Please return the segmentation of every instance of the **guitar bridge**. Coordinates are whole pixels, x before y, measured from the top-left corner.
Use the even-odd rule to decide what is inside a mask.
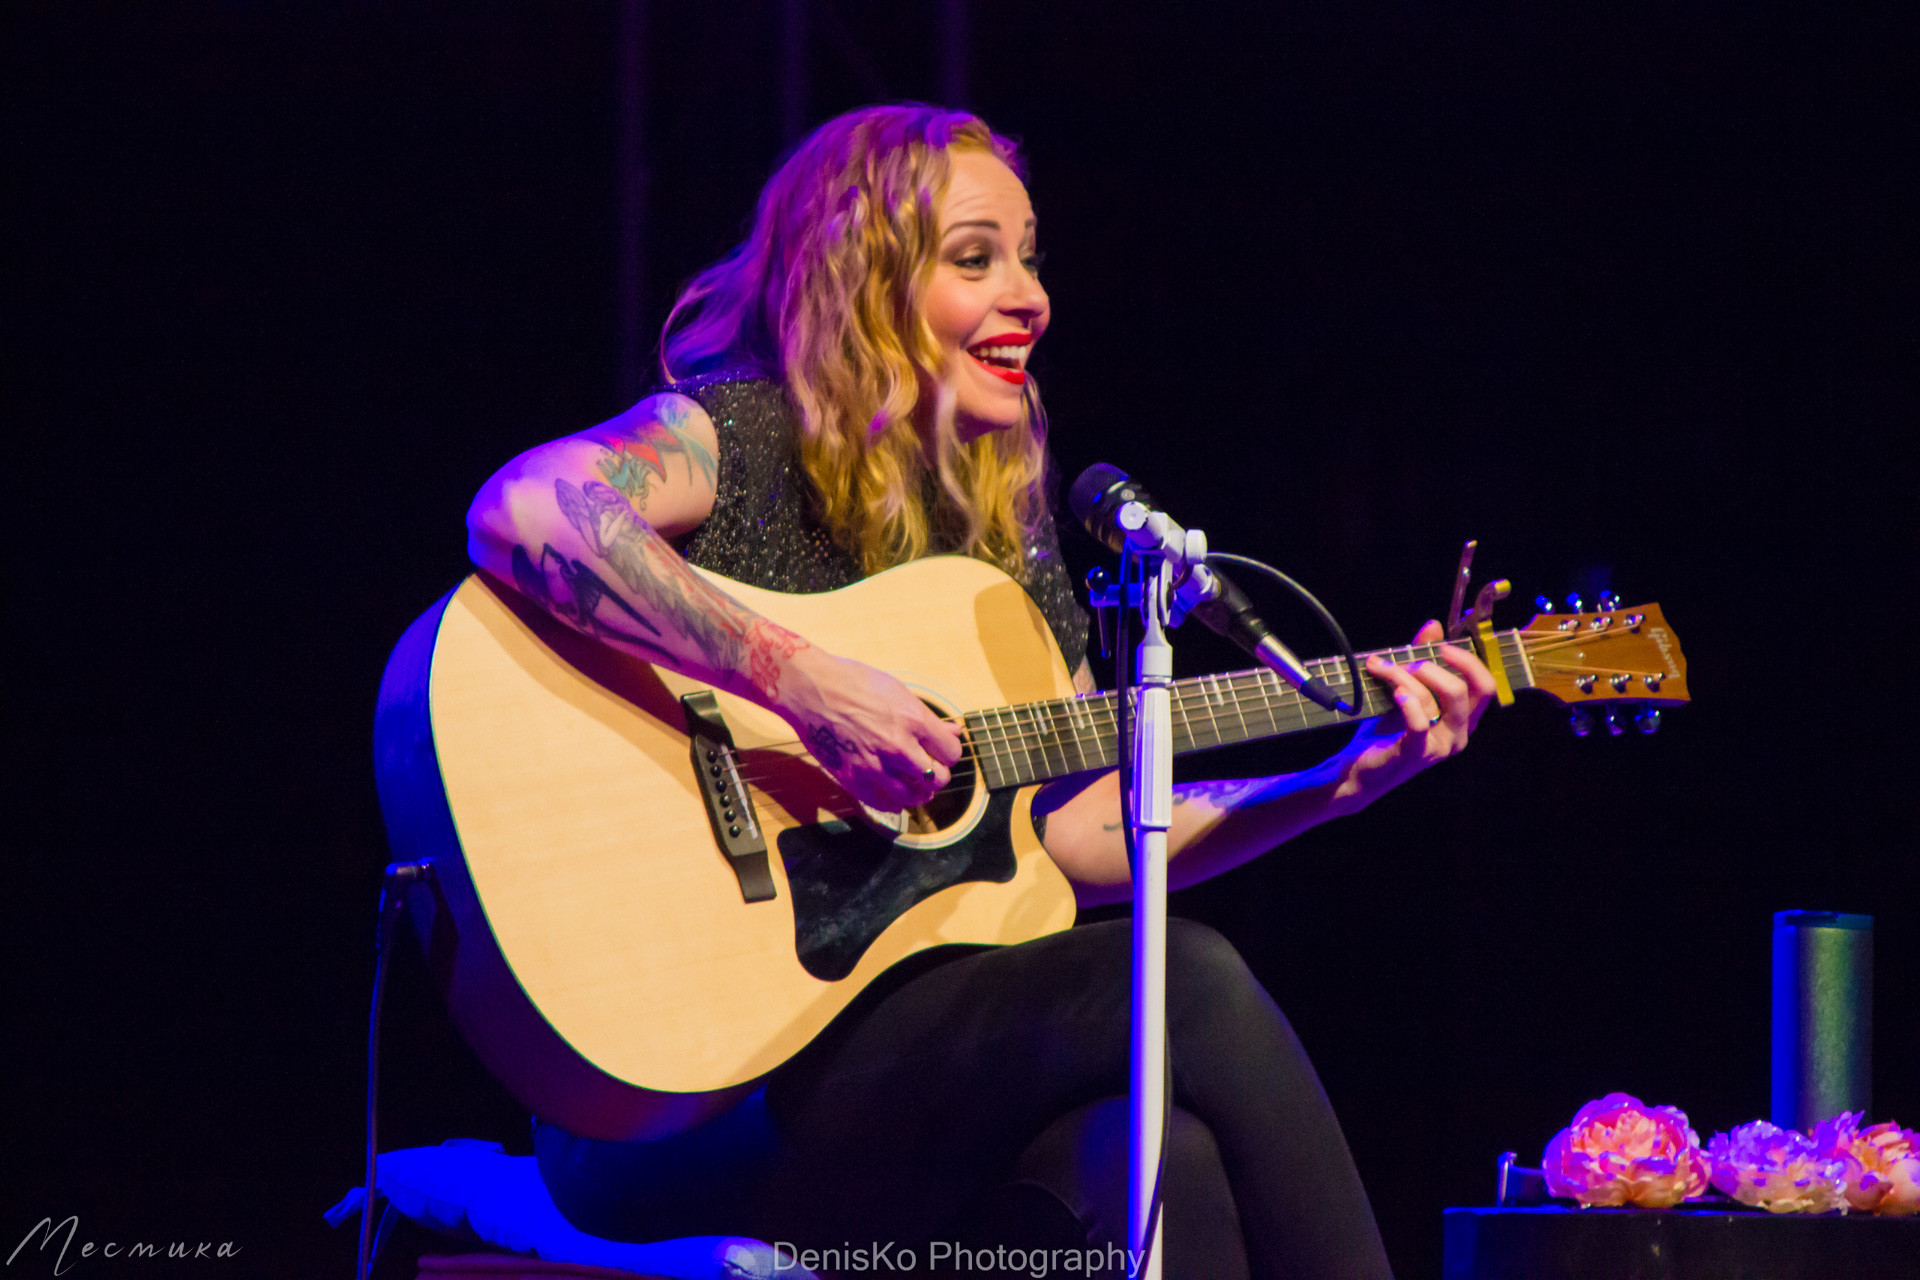
[[[717,845],[738,880],[744,901],[751,903],[775,899],[776,890],[770,874],[767,847],[753,807],[752,798],[738,772],[738,754],[713,692],[704,690],[681,697],[695,778]]]

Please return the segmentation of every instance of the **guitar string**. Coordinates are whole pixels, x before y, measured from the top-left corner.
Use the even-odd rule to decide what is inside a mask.
[[[1116,695],[1110,691],[1097,695],[1014,705],[965,713],[975,724],[961,726],[971,753],[955,766],[946,785],[934,793],[936,797],[960,790],[971,792],[978,771],[973,762],[990,760],[1004,776],[1032,772],[1036,752],[1041,768],[1032,777],[1054,777],[1109,765]],[[1267,671],[1256,669],[1235,673],[1194,677],[1175,682],[1173,707],[1187,722],[1184,735],[1197,748],[1268,736],[1279,728],[1284,712],[1301,712],[1311,701]],[[1621,633],[1580,630],[1565,632],[1509,631],[1498,635],[1500,642],[1512,637],[1518,650],[1530,657],[1578,643],[1596,643]],[[1404,661],[1433,660],[1444,640],[1375,651],[1391,657],[1404,651]],[[1338,659],[1315,659],[1304,665],[1328,668],[1322,675],[1332,683],[1345,683],[1345,667]],[[1243,736],[1220,728],[1215,710],[1223,705],[1239,720]],[[1260,705],[1221,698],[1222,686],[1230,694],[1259,693]],[[1078,763],[1056,774],[1047,753],[1056,752],[1066,767],[1070,749]],[[1215,741],[1207,744],[1191,722],[1197,710]],[[751,782],[772,777],[749,766],[742,777]],[[763,750],[802,746],[796,739],[755,748]],[[1555,672],[1584,670],[1553,663],[1540,665]],[[1368,698],[1386,687],[1376,679],[1367,690]],[[1248,726],[1247,713],[1264,720],[1266,725]],[[1094,751],[1089,759],[1087,736],[1091,734]]]
[[[963,713],[961,730],[976,753],[1002,757],[1016,751],[1079,740],[1089,730],[1100,739],[1104,730],[1116,728],[1113,691],[1081,697],[1017,704]],[[1175,683],[1179,693],[1171,707],[1191,720],[1196,712],[1204,719],[1213,719],[1212,710],[1226,705],[1219,695],[1221,687],[1234,694],[1259,693],[1266,705],[1249,704],[1234,714],[1264,716],[1275,710],[1286,711],[1318,706],[1268,671],[1253,670],[1225,675],[1193,677]],[[797,739],[761,744],[751,750],[767,750],[804,746]],[[1013,723],[983,720],[986,715],[1010,717]],[[1385,687],[1377,681],[1369,686],[1371,692]],[[1050,721],[1050,727],[1033,723],[1044,717]],[[1198,687],[1206,682],[1217,686],[1212,691]],[[1073,723],[1084,718],[1087,724]]]
[[[1276,703],[1292,711],[1311,701],[1296,689],[1279,683],[1278,678],[1263,670],[1257,669],[1219,676],[1211,675],[1176,681],[1174,687],[1183,691],[1174,706],[1183,713],[1197,706],[1208,713],[1222,701],[1214,695],[1222,682],[1235,694],[1246,692],[1244,686],[1249,677],[1268,704]],[[1495,635],[1501,643],[1512,638],[1519,655],[1529,658],[1577,643],[1596,643],[1626,632],[1536,632],[1517,629]],[[1045,708],[1076,705],[1072,699],[1057,702],[1030,703],[972,713],[1010,715],[1015,719],[1014,733],[1008,734],[1003,723],[985,726],[1000,731],[1002,739],[1039,739],[1042,746],[1059,738],[1057,732],[1046,727],[1029,730],[1020,723],[1020,712],[1028,712],[1028,719],[1037,719],[1036,710],[1052,719],[1053,713]],[[1400,646],[1376,652],[1395,658],[1402,648],[1408,656],[1400,661],[1435,660],[1442,645],[1454,642],[1438,641],[1419,645]],[[1320,674],[1332,684],[1346,683],[1346,669],[1341,659],[1312,659],[1303,665],[1326,668]],[[1112,719],[1112,691],[1083,700],[1089,708]],[[1584,669],[1551,662],[1544,669],[1577,671]],[[1255,714],[1267,713],[1269,706],[1254,706]],[[1201,686],[1212,681],[1217,689],[1211,693]],[[1621,669],[1616,663],[1598,669],[1616,671]],[[1369,688],[1385,687],[1376,679]],[[1235,715],[1244,713],[1235,705]]]
[[[1033,730],[1024,736],[1040,739],[1040,746],[1006,749],[1008,744],[986,739],[993,750],[982,753],[979,742],[970,742],[974,750],[953,768],[947,783],[935,791],[926,803],[957,794],[973,794],[983,758],[994,763],[1004,778],[1002,785],[1023,785],[1013,780],[1024,776],[1018,766],[1023,760],[1030,771],[1037,752],[1043,770],[1023,780],[1031,781],[1108,768],[1118,763],[1113,735],[1112,706],[1101,708],[1108,713],[1104,734],[1099,724],[1093,725],[1092,751],[1077,727],[1070,739],[1048,738],[1043,731]],[[1208,743],[1189,725],[1185,735],[1196,749],[1229,744],[1271,734],[1279,729],[1284,719],[1271,708],[1250,707],[1254,718],[1266,717],[1266,726],[1252,726],[1246,738],[1215,732],[1215,742]],[[1050,744],[1065,764],[1069,744],[1078,758],[1076,765],[1055,772],[1045,756]],[[777,774],[748,766],[740,769],[743,778],[763,786]],[[776,745],[796,749],[786,755],[789,760],[810,759],[797,741]],[[1369,695],[1385,689],[1377,683],[1368,690]]]
[[[1086,738],[1090,733],[1104,763],[1106,744],[1115,725],[1115,693],[1108,691],[1101,694],[978,710],[965,714],[975,722],[962,728],[975,757],[985,757],[1004,767],[1024,756],[1030,761],[1035,752],[1058,751],[1064,763],[1069,746],[1086,762]],[[1268,670],[1252,669],[1243,672],[1186,678],[1176,683],[1172,708],[1188,722],[1185,736],[1206,747],[1271,735],[1288,713],[1300,713],[1303,720],[1321,708]],[[1442,641],[1377,651],[1403,662],[1435,659]],[[1304,665],[1328,667],[1322,674],[1333,684],[1346,684],[1345,664],[1337,659],[1315,659]],[[1228,708],[1247,731],[1245,738],[1219,729],[1216,708]],[[1213,730],[1214,743],[1199,743],[1203,735],[1192,727],[1196,717]],[[803,746],[796,739],[760,745],[755,751]],[[1260,704],[1222,698],[1222,690],[1233,695],[1259,694]],[[1256,729],[1245,725],[1249,713],[1268,722]],[[1369,696],[1386,689],[1377,679],[1368,685]]]
[[[1084,729],[1101,739],[1104,729],[1115,727],[1114,690],[1095,694],[973,710],[962,714],[962,731],[976,754],[996,759],[1081,741]],[[1195,712],[1216,721],[1215,709],[1226,705],[1242,721],[1248,709],[1277,723],[1276,711],[1295,712],[1315,703],[1270,672],[1257,668],[1237,672],[1184,678],[1173,683],[1172,708],[1190,721]],[[1530,659],[1549,650],[1600,639],[1609,633],[1513,631],[1498,634],[1500,641],[1512,638]],[[1371,651],[1403,663],[1436,660],[1444,640]],[[1309,659],[1304,666],[1325,668],[1319,674],[1331,685],[1346,684],[1347,672],[1341,659]],[[803,746],[796,738],[758,745],[754,751]],[[1258,693],[1262,704],[1242,706],[1236,695]],[[1556,671],[1581,671],[1586,669],[1552,662],[1545,668]],[[1068,736],[1063,736],[1059,717],[1064,714]],[[1237,697],[1231,703],[1220,695],[1224,690]],[[1385,688],[1376,678],[1368,691]],[[973,740],[976,734],[984,735],[984,742]],[[1620,670],[1616,665],[1595,670]]]
[[[1054,703],[1022,704],[997,710],[1005,715],[1033,708],[1082,706],[1092,714],[1085,724],[1066,723],[1067,733],[1035,727],[1008,734],[1003,726],[981,723],[967,734],[972,751],[950,775],[949,783],[933,793],[937,797],[960,791],[972,792],[976,760],[992,761],[1004,776],[1021,772],[1013,767],[1023,760],[1031,769],[1036,752],[1048,778],[1110,766],[1109,751],[1117,756],[1112,739],[1114,709],[1112,692],[1082,700],[1069,699]],[[1219,704],[1215,696],[1204,691],[1177,700],[1176,707],[1188,721],[1184,735],[1198,749],[1272,735],[1283,724],[1285,710],[1320,709],[1267,671],[1255,670],[1228,676],[1191,678],[1194,686],[1206,681],[1230,687],[1252,683],[1268,705],[1249,705],[1234,712],[1246,736],[1221,731],[1211,708]],[[1206,742],[1186,712],[1197,705],[1207,709],[1201,728],[1211,728],[1214,742]],[[802,748],[802,744],[795,740],[761,746],[754,751],[777,750],[791,759],[805,758],[805,751],[786,752],[784,748]],[[1078,758],[1077,765],[1054,772],[1046,752],[1057,752],[1065,766],[1069,747]],[[776,774],[747,764],[740,771],[748,781],[764,782]],[[1363,701],[1369,702],[1386,687],[1375,680]],[[1246,723],[1249,713],[1257,721],[1264,717],[1265,725]],[[1089,759],[1088,731],[1094,751]]]
[[[997,734],[997,738],[989,736],[986,745],[999,746],[1018,740],[1045,740],[1058,736],[1051,730],[1017,723],[1022,714],[1030,721],[1040,715],[1066,714],[1070,720],[1079,708],[1113,721],[1113,690],[1079,697],[1014,704],[963,713],[962,720],[993,715],[1015,717],[1014,724],[980,722],[977,729],[970,729],[963,723],[963,731]],[[1207,682],[1228,686],[1233,692],[1276,691],[1265,695],[1269,701],[1284,701],[1286,706],[1315,705],[1270,672],[1258,669],[1224,675],[1192,677],[1175,682],[1175,709],[1188,710],[1222,705],[1216,693],[1197,687]],[[763,744],[757,749],[804,745],[792,739]],[[1340,680],[1344,684],[1344,668]]]
[[[1113,690],[1078,697],[1014,704],[965,712],[962,717],[979,719],[979,730],[988,733],[988,747],[1023,749],[1029,742],[1043,746],[1062,740],[1056,719],[1063,711],[1070,723],[1081,710],[1113,722]],[[1174,709],[1186,714],[1196,710],[1210,715],[1212,709],[1226,704],[1219,696],[1219,686],[1236,695],[1257,691],[1268,705],[1251,708],[1262,715],[1274,704],[1291,711],[1312,703],[1306,696],[1266,670],[1257,668],[1231,673],[1184,678],[1174,682]],[[1539,633],[1516,630],[1498,634],[1499,640],[1515,639],[1530,659],[1544,651],[1594,639],[1586,633]],[[1382,654],[1401,663],[1436,660],[1440,646],[1453,642],[1439,641],[1418,645],[1396,646],[1362,655]],[[1346,684],[1346,665],[1338,658],[1308,660],[1304,666],[1325,668],[1320,674],[1330,684]],[[756,750],[802,745],[797,739],[766,743]],[[1051,722],[1049,726],[1029,725],[1043,716]],[[1012,719],[987,722],[983,718],[990,715]],[[1548,669],[1564,669],[1557,662]],[[1384,687],[1376,680],[1370,688]],[[1211,682],[1213,691],[1202,687]]]
[[[982,752],[980,740],[969,739],[973,751],[954,767],[947,783],[933,793],[927,803],[959,793],[972,795],[984,760],[995,765],[1007,785],[1020,785],[1011,781],[1031,772],[1028,782],[1111,767],[1118,762],[1113,736],[1112,706],[1100,708],[1107,713],[1105,724],[1092,723],[1091,746],[1079,727],[1072,727],[1072,736],[1049,735],[1038,729],[1025,733],[1022,738],[1038,740],[1038,746],[1016,746],[987,737],[985,741],[990,750]],[[1239,715],[1248,737],[1214,731],[1214,742],[1206,742],[1190,723],[1185,734],[1195,748],[1224,745],[1270,735],[1281,727],[1284,717],[1270,707],[1249,707],[1256,720],[1264,716],[1266,725],[1245,726],[1245,712]],[[744,780],[761,785],[762,790],[778,773],[743,763],[740,772]],[[1073,765],[1055,772],[1046,756],[1049,749],[1059,754],[1063,765],[1067,765],[1069,747],[1077,758]],[[773,746],[795,748],[786,757],[791,760],[810,759],[797,741]],[[1036,753],[1042,769],[1032,773]],[[1369,694],[1379,691],[1383,686],[1370,687]]]

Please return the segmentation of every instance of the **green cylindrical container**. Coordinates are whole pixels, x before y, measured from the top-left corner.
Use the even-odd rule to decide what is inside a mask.
[[[1873,917],[1831,912],[1783,911],[1774,915],[1773,944],[1771,1113],[1774,1124],[1808,1133],[1819,1122],[1845,1111],[1869,1112],[1871,1100]]]

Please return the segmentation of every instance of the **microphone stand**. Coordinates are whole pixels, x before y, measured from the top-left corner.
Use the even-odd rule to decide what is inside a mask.
[[[1167,835],[1172,819],[1172,649],[1166,633],[1182,616],[1175,599],[1175,583],[1206,561],[1206,539],[1199,530],[1183,530],[1162,514],[1130,501],[1116,517],[1142,567],[1139,601],[1144,631],[1136,650],[1133,674],[1137,691],[1129,762],[1131,811],[1122,817],[1134,830],[1131,1033],[1129,1250],[1147,1263],[1136,1280],[1161,1280],[1161,1228],[1156,1196],[1167,1117],[1166,960]],[[1123,572],[1121,585],[1108,604],[1131,605]],[[1130,690],[1122,687],[1115,696],[1125,700]]]
[[[1130,1084],[1130,1168],[1129,1247],[1148,1264],[1140,1280],[1161,1280],[1160,1216],[1154,1203],[1162,1160],[1161,1142],[1165,1134],[1168,1050],[1166,1040],[1166,956],[1167,833],[1171,825],[1172,785],[1171,646],[1165,634],[1173,568],[1157,555],[1146,562],[1141,603],[1144,631],[1135,655],[1136,702],[1131,759],[1133,813],[1124,816],[1136,831],[1132,949],[1132,1031]]]

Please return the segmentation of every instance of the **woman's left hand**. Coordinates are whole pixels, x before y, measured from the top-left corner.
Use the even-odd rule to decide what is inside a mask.
[[[1419,772],[1463,749],[1496,691],[1493,678],[1475,654],[1452,644],[1438,649],[1445,666],[1425,659],[1401,666],[1375,654],[1367,659],[1367,671],[1392,689],[1396,710],[1363,723],[1353,741],[1337,758],[1342,772],[1335,794],[1342,807],[1359,809]],[[1444,632],[1437,621],[1426,622],[1412,643],[1425,644],[1440,640]]]

